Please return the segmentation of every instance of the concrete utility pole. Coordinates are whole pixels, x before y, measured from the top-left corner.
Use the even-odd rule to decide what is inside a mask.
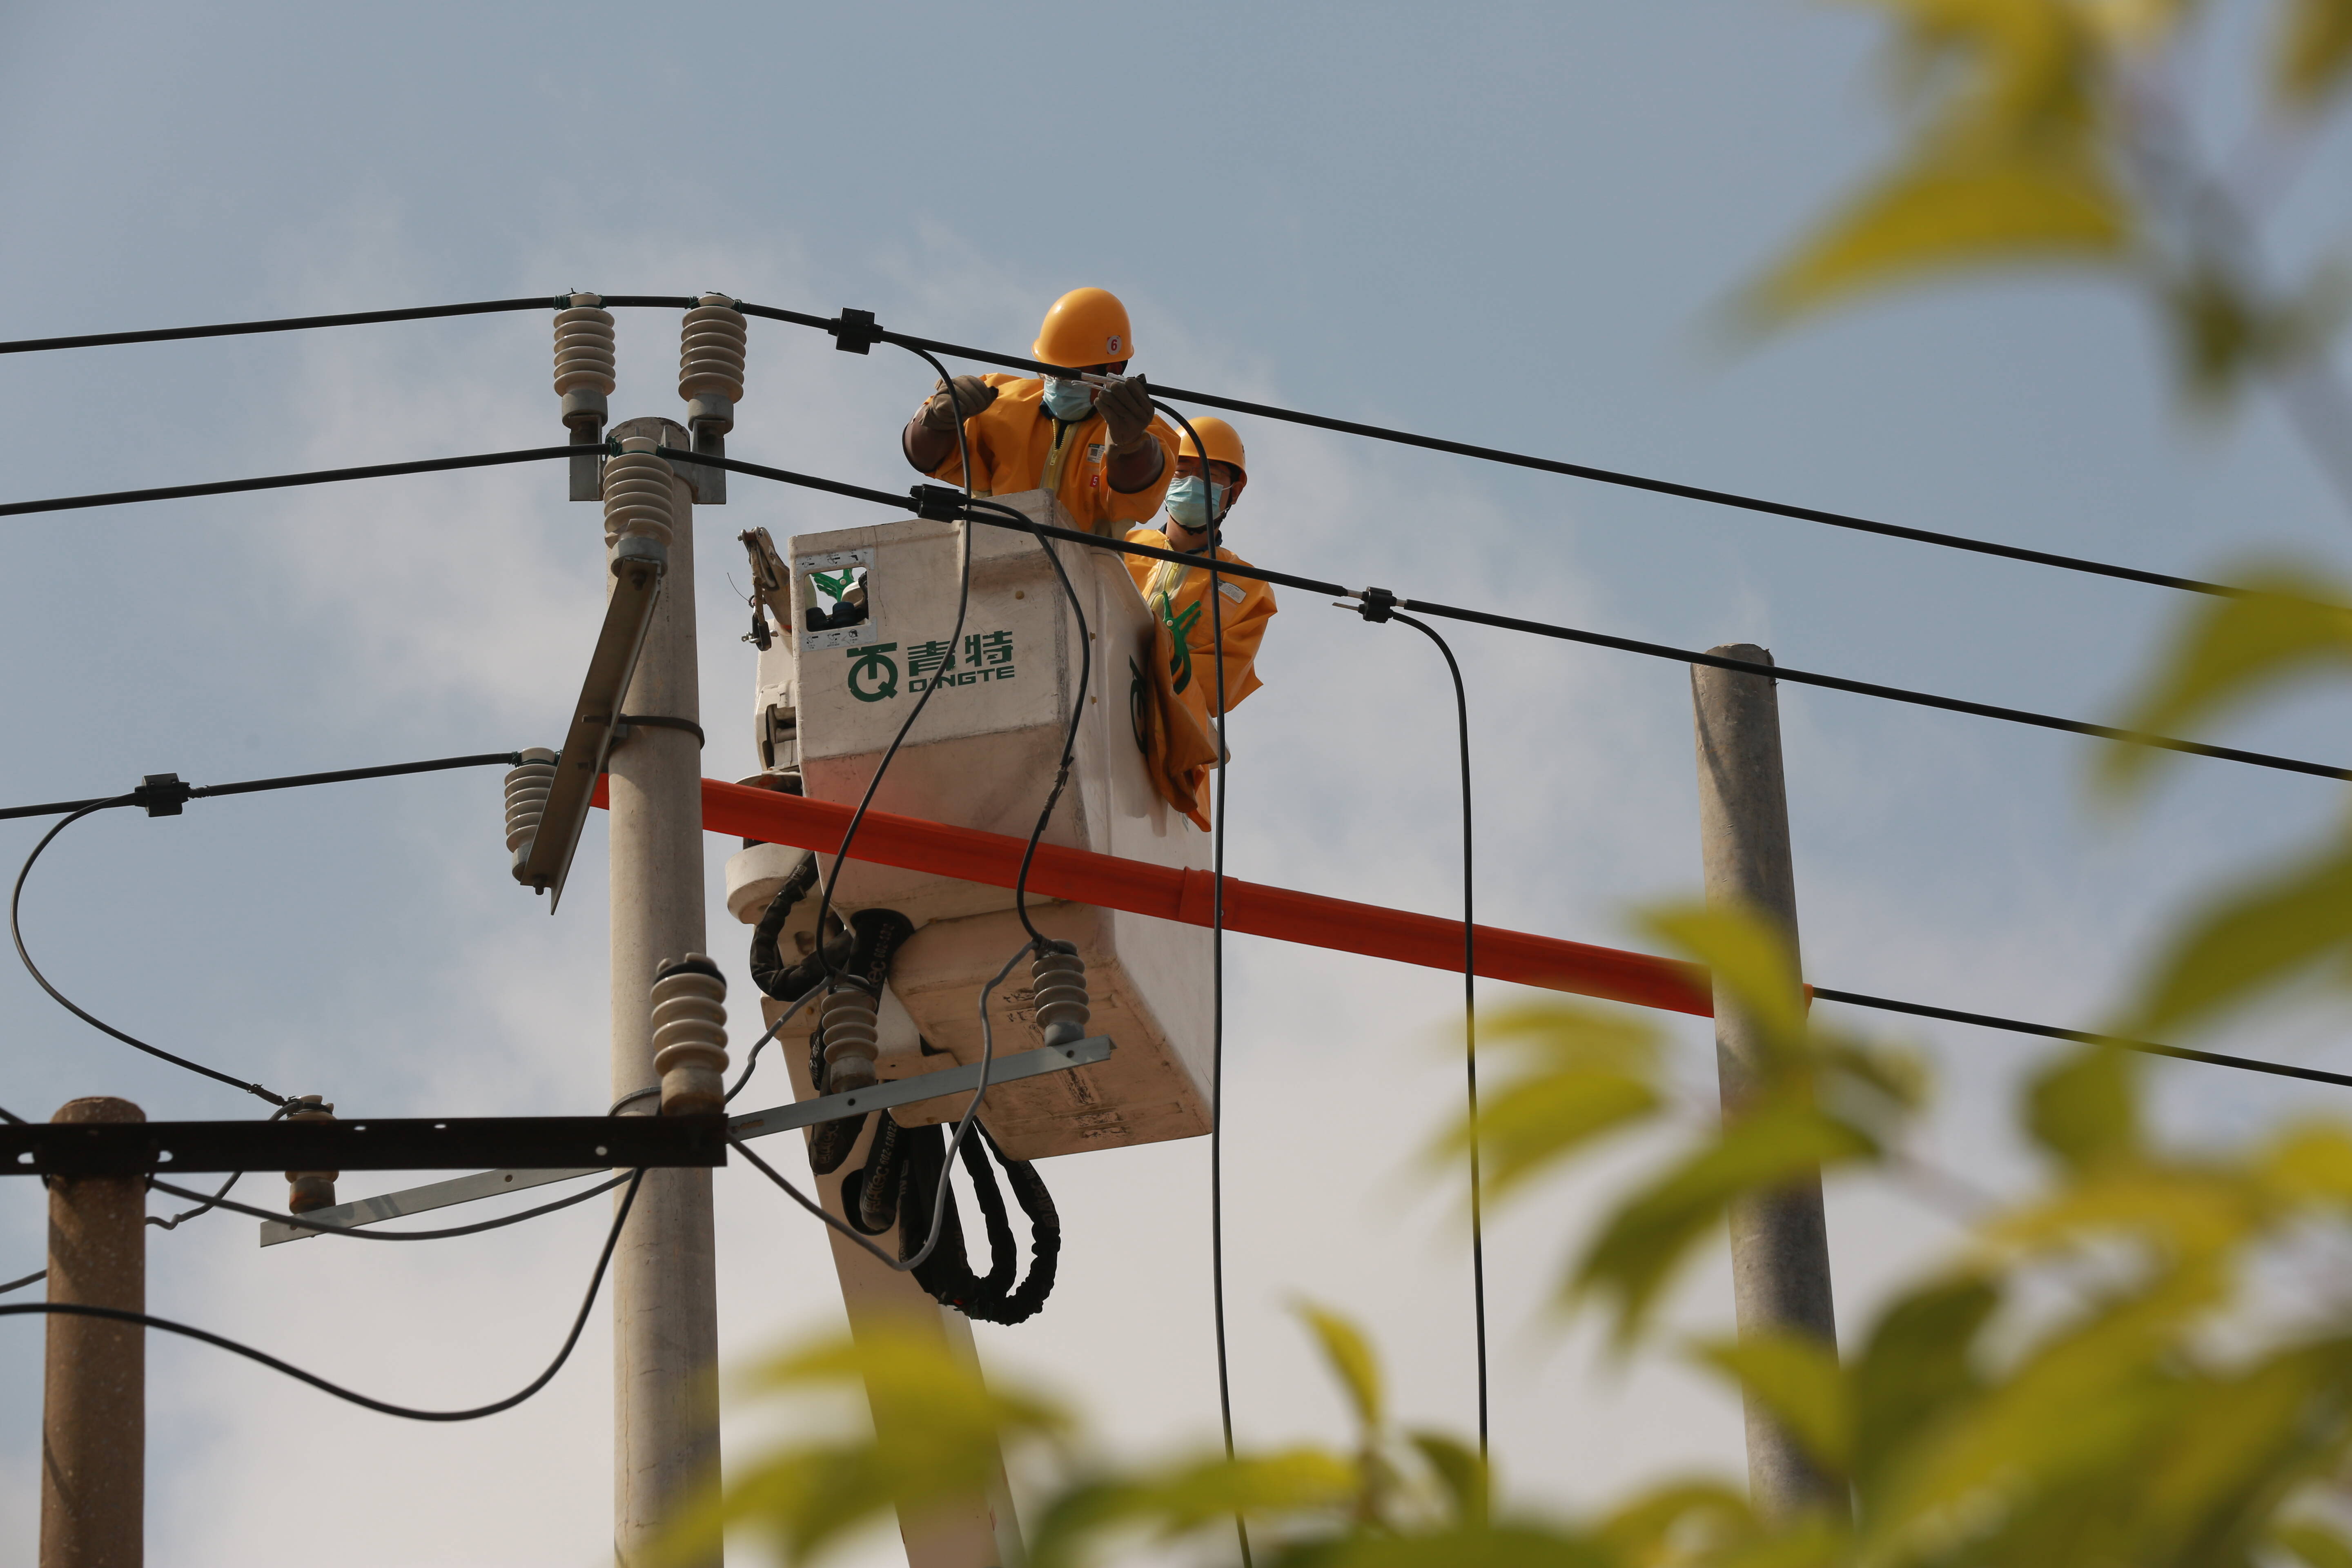
[[[1801,953],[1774,680],[1764,676],[1696,666],[1692,668],[1706,895],[1710,905],[1740,908],[1761,917],[1782,931],[1793,964]],[[1811,1335],[1835,1349],[1836,1336],[1822,1186],[1818,1173],[1780,1191],[1738,1204],[1729,1216],[1736,1313],[1741,1334],[1776,1329]],[[1746,1405],[1746,1434],[1752,1501],[1767,1516],[1782,1516],[1811,1506],[1848,1507],[1844,1489],[1818,1473],[1787,1431],[1751,1397]],[[1718,984],[1714,996],[1721,1100],[1727,1117],[1738,1115],[1758,1088],[1761,1034]],[[1713,647],[1714,655],[1769,665],[1769,651],[1746,644]]]
[[[60,1313],[47,1319],[39,1568],[138,1568],[143,1558],[144,1330],[137,1325]],[[144,1182],[137,1176],[51,1177],[47,1290],[48,1301],[144,1311]],[[140,1107],[121,1099],[96,1097],[71,1100],[52,1116],[55,1123],[137,1123],[146,1120]]]
[[[647,1171],[613,1264],[614,1310],[614,1555],[621,1568],[651,1563],[651,1548],[694,1489],[716,1479],[719,1459],[714,1231],[710,1172],[699,1168]],[[655,1070],[650,990],[659,964],[706,950],[698,740],[693,731],[667,725],[635,724],[610,756],[612,1091],[615,1101],[646,1089],[624,1113],[657,1114],[659,1077]],[[625,714],[698,723],[692,485],[674,476],[672,529],[663,586],[624,707]],[[686,429],[666,419],[642,417],[613,427],[614,438],[651,437],[675,449],[689,447]],[[716,1549],[696,1567],[720,1562]]]

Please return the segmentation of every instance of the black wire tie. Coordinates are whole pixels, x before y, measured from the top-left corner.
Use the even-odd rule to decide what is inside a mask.
[[[142,784],[131,792],[132,803],[144,807],[151,817],[183,815],[184,804],[194,796],[194,786],[181,780],[176,773],[145,775]]]

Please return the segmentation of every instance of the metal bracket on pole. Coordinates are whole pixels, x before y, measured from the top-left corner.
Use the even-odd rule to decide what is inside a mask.
[[[667,564],[661,546],[651,539],[625,538],[613,566],[615,582],[538,827],[516,878],[524,884],[550,894],[551,915],[560,900],[620,718],[622,706],[647,635]]]
[[[980,1064],[972,1064],[886,1082],[855,1091],[821,1097],[729,1118],[726,1137],[750,1139],[977,1089],[980,1082]],[[357,1226],[566,1180],[605,1174],[607,1166],[559,1169],[501,1169],[404,1190],[310,1213],[305,1218],[338,1226]],[[1066,1046],[1041,1047],[999,1059],[989,1069],[991,1086],[1108,1060],[1115,1047],[1108,1037],[1091,1037]],[[276,1221],[260,1222],[259,1243],[263,1247],[308,1238],[319,1233]],[[663,1119],[635,1117],[620,1121],[657,1124]]]

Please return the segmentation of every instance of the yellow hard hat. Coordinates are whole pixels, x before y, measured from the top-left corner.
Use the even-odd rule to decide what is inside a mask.
[[[1053,365],[1077,368],[1125,361],[1132,357],[1133,346],[1127,311],[1118,298],[1103,289],[1088,287],[1067,291],[1048,310],[1032,351],[1034,359]]]
[[[1227,463],[1246,475],[1245,449],[1241,437],[1228,422],[1213,416],[1202,416],[1190,421],[1208,447],[1208,460]],[[1198,458],[1200,454],[1189,431],[1180,434],[1179,456]]]

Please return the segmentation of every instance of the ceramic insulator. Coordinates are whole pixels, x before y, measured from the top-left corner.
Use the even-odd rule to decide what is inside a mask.
[[[1032,963],[1032,984],[1035,1018],[1047,1046],[1066,1046],[1084,1038],[1090,1011],[1085,963],[1071,943],[1046,943]]]
[[[722,1110],[725,1102],[724,1075],[727,1066],[723,977],[709,957],[691,953],[662,966],[652,986],[653,1065],[661,1081],[661,1108],[664,1114],[709,1113]]]
[[[742,397],[746,351],[746,321],[726,295],[703,295],[683,319],[678,387],[681,397],[688,401],[688,426],[709,426],[722,435],[732,427],[734,404]]]
[[[666,460],[654,455],[655,441],[642,437],[624,439],[622,454],[606,461],[604,476],[605,540],[608,549],[625,537],[640,536],[652,539],[667,550],[673,534],[674,473]]]
[[[337,1171],[289,1171],[285,1174],[289,1184],[289,1212],[301,1214],[336,1205]],[[333,1122],[333,1106],[324,1103],[320,1095],[299,1096],[287,1119],[293,1121]]]
[[[545,748],[530,748],[520,753],[522,762],[505,774],[506,842],[511,855],[513,870],[519,881],[531,845],[537,832],[556,773],[557,753]]]
[[[846,982],[838,984],[824,999],[820,1018],[827,1071],[826,1092],[845,1092],[871,1086],[878,1079],[875,1062],[878,1054],[878,998],[857,984]]]
[[[593,294],[571,295],[572,308],[557,313],[554,319],[554,390],[563,400],[563,423],[574,428],[600,429],[606,420],[607,399],[615,387],[614,316],[600,307],[600,298]]]

